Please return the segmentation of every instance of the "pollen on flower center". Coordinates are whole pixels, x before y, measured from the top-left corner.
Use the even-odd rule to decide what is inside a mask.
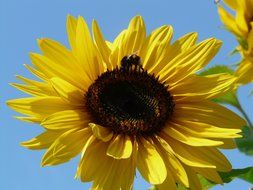
[[[121,62],[121,67],[101,74],[89,88],[86,95],[86,103],[87,109],[96,122],[101,125],[112,129],[116,133],[120,133],[132,135],[150,135],[160,131],[173,112],[174,104],[172,97],[165,86],[158,81],[154,76],[147,73],[138,62],[141,59],[137,56],[133,56],[131,57],[124,57]]]

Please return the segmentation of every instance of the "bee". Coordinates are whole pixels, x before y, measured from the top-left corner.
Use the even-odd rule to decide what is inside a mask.
[[[125,71],[129,71],[133,69],[135,71],[139,70],[138,71],[142,70],[143,72],[144,68],[143,70],[141,63],[141,59],[138,55],[134,54],[129,54],[131,55],[124,56],[121,61],[121,70]],[[133,67],[134,65],[134,69]]]

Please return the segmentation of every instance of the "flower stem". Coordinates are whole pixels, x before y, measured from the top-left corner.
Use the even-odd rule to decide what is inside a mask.
[[[247,114],[242,107],[240,103],[238,98],[236,97],[235,96],[237,103],[236,108],[239,110],[247,122],[249,126],[251,129],[252,130],[253,130],[253,126],[250,119]]]

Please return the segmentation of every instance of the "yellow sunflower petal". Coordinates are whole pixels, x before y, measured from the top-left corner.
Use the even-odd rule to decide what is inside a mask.
[[[139,51],[143,43],[146,36],[146,31],[145,24],[141,16],[135,16],[130,22],[128,27],[128,31],[126,35],[125,41],[122,43],[124,50],[125,55]],[[125,44],[125,48],[124,46]]]
[[[140,51],[140,55],[141,57],[145,57],[145,55],[150,47],[152,50],[152,46],[154,46],[156,44],[162,44],[167,43],[168,47],[170,45],[170,41],[172,37],[173,33],[173,29],[172,26],[168,25],[165,25],[158,28],[153,31],[152,32],[145,40],[143,44],[143,46]],[[144,65],[145,67],[145,64]]]
[[[189,179],[190,189],[195,190],[202,190],[202,187],[198,177],[195,171],[191,168],[185,165],[186,166],[184,166],[187,173]]]
[[[104,66],[101,63],[102,60],[100,60],[101,57],[96,53],[96,49],[91,37],[87,23],[85,22],[83,18],[79,16],[77,21],[76,38],[76,50],[77,58],[82,66],[82,67],[87,75],[88,75],[90,80],[93,81],[105,70]]]
[[[221,21],[222,21],[226,28],[232,32],[236,35],[239,36],[243,36],[243,32],[238,28],[236,22],[235,23],[235,18],[230,14],[223,8],[220,6],[218,6],[218,12],[220,16]]]
[[[194,170],[201,175],[207,179],[211,181],[216,183],[217,184],[223,184],[223,182],[217,171],[214,169],[208,169],[204,168],[206,169],[200,168],[193,168],[193,170]]]
[[[108,144],[98,140],[95,140],[87,149],[84,154],[78,168],[78,172],[77,175],[81,180],[82,181],[91,181],[95,178],[99,179],[103,178],[108,175],[106,175],[110,168],[112,163],[109,156],[106,156],[106,152],[105,152],[108,145]],[[104,170],[107,165],[107,171],[104,171]],[[93,161],[96,160],[95,162]]]
[[[22,84],[10,83],[10,85],[18,89],[19,90],[31,95],[36,96],[43,96],[54,95],[50,93],[52,92],[45,90],[43,90],[35,86],[24,85]]]
[[[34,75],[44,81],[47,81],[48,79],[43,73],[37,70],[31,66],[30,66],[26,64],[23,65]]]
[[[196,147],[196,150],[192,150],[197,152],[199,152],[198,153],[200,157],[209,161],[215,165],[217,170],[219,171],[226,172],[230,171],[232,168],[231,164],[230,163],[226,157],[218,150],[216,148],[210,147],[200,148],[202,147]]]
[[[113,66],[109,60],[109,59],[111,52],[111,51],[106,42],[98,25],[96,21],[94,19],[92,25],[94,40],[103,58],[103,59],[107,65],[107,68],[110,70],[114,69],[113,68]]]
[[[177,129],[176,124],[171,124],[164,128],[163,131],[165,133],[164,138],[174,138],[174,139],[191,146],[216,146],[221,145],[224,143],[221,141],[215,140],[211,140],[206,138],[202,138],[197,136],[193,136],[192,134],[188,133],[185,131],[180,131],[180,129]]]
[[[111,156],[116,159],[122,159],[129,158],[131,156],[132,152],[132,143],[130,137],[126,135],[121,135],[119,134],[111,141],[109,146],[107,150],[107,155]]]
[[[158,189],[161,190],[168,190],[168,188],[171,190],[176,190],[178,189],[171,173],[171,171],[167,171],[167,176],[165,180],[162,184],[157,185]]]
[[[181,37],[177,40],[171,45],[167,47],[163,57],[160,60],[160,62],[156,62],[156,64],[150,69],[150,73],[154,72],[155,73],[159,73],[172,59],[181,53],[187,50],[194,45],[197,39],[197,33],[189,33]]]
[[[209,124],[210,125],[219,127],[223,128],[240,129],[244,126],[246,125],[245,121],[239,116],[230,110],[222,106],[212,102],[196,102],[192,104],[177,104],[174,111],[174,117],[178,120],[185,120],[192,121]]]
[[[238,0],[224,0],[225,3],[231,8],[235,10],[236,10],[238,6],[237,1]]]
[[[82,89],[88,85],[85,84],[91,84],[91,81],[84,75],[82,81],[81,78],[75,73],[79,70],[78,69],[74,69],[61,64],[62,63],[57,63],[44,56],[38,54],[32,53],[31,52],[30,57],[32,62],[35,66],[40,71],[50,79],[50,78],[57,77],[61,78],[74,85]]]
[[[71,67],[76,61],[74,57],[68,49],[64,46],[58,42],[50,39],[44,38],[40,39],[38,39],[38,44],[43,54],[47,57],[54,62],[63,64],[66,66],[67,66]]]
[[[151,71],[151,68],[150,68],[154,63],[156,59],[158,52],[160,46],[162,46],[158,43],[154,44],[146,51],[148,52],[145,52],[145,55],[143,63],[143,68],[145,68],[147,70]]]
[[[27,141],[21,143],[21,145],[29,149],[36,150],[40,149],[44,149],[49,148],[52,144],[52,143],[62,134],[57,132],[51,131],[45,131],[39,135]]]
[[[160,80],[163,82],[168,82],[168,84],[178,83],[190,75],[195,73],[205,66],[215,55],[219,49],[221,45],[221,41],[217,40],[218,39],[210,38],[212,39],[205,40],[198,44],[193,46],[186,51],[181,53],[173,59],[161,70],[159,74],[160,76]],[[178,72],[183,73],[183,75],[178,76]]]
[[[72,50],[75,50],[76,48],[76,33],[77,21],[73,16],[69,15],[68,14],[67,21],[67,25],[66,23],[68,36],[69,43],[71,47]]]
[[[49,130],[53,130],[56,131],[60,130],[60,131],[68,129],[79,128],[83,128],[88,127],[89,117],[86,112],[85,112],[81,110],[66,110],[58,112],[57,112],[44,119],[41,124],[44,127]]]
[[[40,123],[41,121],[41,119],[40,118],[32,117],[25,117],[19,116],[15,116],[13,117],[22,121],[34,123]]]
[[[253,65],[251,61],[247,59],[245,59],[245,60],[241,62],[236,72],[236,75],[239,77],[238,82],[238,83],[243,84],[245,84],[253,81],[253,75],[252,77],[253,69]]]
[[[251,20],[250,9],[252,9],[253,8],[248,8],[248,6],[252,6],[252,4],[250,5],[246,2],[251,2],[246,0],[247,1],[239,1],[238,4],[239,5],[236,11],[235,21],[237,25],[237,26],[240,30],[241,31],[244,33],[244,37],[246,37],[247,38],[249,30],[249,20]],[[248,16],[247,14],[248,12]]]
[[[149,183],[154,184],[159,184],[163,183],[166,178],[167,174],[166,166],[165,165],[161,157],[156,149],[148,140],[142,139],[138,144],[138,148],[137,163],[137,167],[144,179],[148,181]]]
[[[146,30],[144,22],[141,16],[136,16],[131,20],[127,29],[127,30],[122,31],[119,35],[114,41],[113,46],[112,53],[110,57],[111,63],[115,66],[120,64],[122,58],[127,55],[135,53],[139,54],[138,53],[138,52],[141,48],[146,37]]]
[[[44,93],[44,94],[49,96],[52,95],[50,96],[55,96],[56,94],[54,90],[50,84],[44,82],[40,82],[26,78],[22,76],[16,75],[16,78],[23,82],[29,86],[35,88],[36,88],[36,90],[42,93],[43,91]]]
[[[107,128],[94,123],[89,123],[89,127],[91,127],[93,134],[95,137],[105,142],[110,141],[113,136],[113,132],[109,129]]]
[[[224,144],[217,147],[217,148],[226,149],[233,149],[237,148],[237,146],[234,140],[235,139],[218,139],[222,141],[223,141]]]
[[[66,47],[59,43],[53,40],[45,38],[38,40],[38,43],[41,50],[45,56],[55,63],[59,64],[57,65],[62,65],[66,68],[68,69],[69,73],[73,73],[72,76],[76,78],[74,79],[81,82],[79,83],[86,84],[87,82],[87,76],[80,65],[75,57],[72,53],[72,52],[67,49]]]
[[[105,170],[104,178],[101,179],[101,178],[94,180],[93,185],[91,189],[94,190],[102,189],[105,190],[111,190],[112,188],[124,190],[128,190],[132,188],[132,186],[134,175],[134,170],[129,170],[128,165],[131,169],[131,160],[127,159],[128,160],[124,159],[125,160],[119,160],[115,162],[111,162],[111,167],[105,167],[104,172]],[[108,168],[110,172],[105,172],[108,171]],[[118,180],[113,180],[116,179]]]
[[[141,50],[140,51],[140,56],[143,60],[142,64],[144,68],[152,72],[154,67],[161,65],[159,63],[168,56],[168,54],[166,50],[169,48],[171,39],[173,34],[173,28],[170,26],[165,25],[159,28],[152,32],[148,38],[145,41]]]
[[[189,121],[185,120],[175,120],[174,123],[176,124],[172,124],[171,128],[175,128],[183,133],[188,133],[194,136],[196,136],[208,138],[222,138],[219,140],[222,140],[224,138],[240,138],[241,136],[239,133],[242,131],[239,129],[233,129],[216,127],[209,125],[205,123]],[[165,128],[165,132],[167,129],[168,128]]]
[[[196,151],[196,147],[188,148],[188,145],[181,144],[181,143],[171,138],[167,138],[162,136],[162,138],[168,142],[168,144],[163,144],[164,148],[169,149],[165,147],[169,144],[173,151],[173,152],[184,164],[195,167],[208,168],[216,168],[216,166],[214,164],[210,163],[208,159],[206,160],[199,156],[198,154],[200,154]]]
[[[167,168],[167,171],[169,168],[169,172],[166,173],[171,173],[175,180],[180,183],[184,184],[184,186],[189,187],[189,183],[187,175],[184,168],[181,163],[175,156],[171,148],[171,147],[164,148],[163,146],[169,146],[165,140],[158,136],[156,136],[156,138],[157,142],[155,143],[158,148],[159,152],[161,155]]]
[[[61,97],[65,100],[70,103],[72,103],[76,105],[81,105],[79,106],[85,105],[85,92],[82,90],[71,84],[60,78],[53,77],[51,80],[53,86],[56,91],[59,95]]]
[[[62,163],[68,161],[80,153],[84,146],[86,142],[90,137],[91,136],[91,132],[89,128],[85,128],[83,129],[76,129],[70,130],[64,133],[58,138],[56,140],[50,147],[45,154],[42,159],[41,165],[44,166],[54,165]]]
[[[210,147],[194,147],[186,145],[183,144],[175,140],[170,139],[166,139],[167,142],[169,142],[173,150],[178,158],[185,164],[189,166],[204,168],[216,168],[216,170],[225,172],[231,170],[231,165],[224,155],[219,152],[216,148]],[[197,165],[198,162],[203,164],[201,164]]]
[[[173,56],[177,55],[187,50],[194,45],[195,45],[198,37],[198,34],[195,32],[190,32],[192,33],[188,33],[178,39],[172,44],[170,49],[173,51],[171,54]]]
[[[101,189],[109,190],[113,187],[117,189],[128,190],[132,187],[135,169],[134,158],[116,160],[111,157],[106,155],[106,151],[108,144],[101,141],[94,141],[85,153],[82,159],[78,168],[78,175],[82,181],[89,181],[94,180],[92,189]],[[113,180],[117,178],[117,181]],[[93,161],[96,160],[96,162]]]
[[[21,81],[27,85],[12,83],[9,84],[20,90],[28,94],[30,94],[36,96],[57,96],[57,94],[53,88],[50,84],[44,82],[40,82],[26,78],[22,76],[16,75],[16,78],[20,80]]]
[[[124,38],[127,31],[127,29],[123,29],[125,30],[122,30],[114,40],[112,44],[111,42],[111,47],[110,45],[111,49],[113,49],[115,52],[115,49],[119,49],[120,44],[123,39]]]
[[[125,36],[127,32],[127,30],[126,29],[121,32],[120,33],[115,39],[111,45],[111,54],[109,58],[110,62],[113,66],[113,68],[116,68],[116,66],[120,66],[120,62],[123,57],[121,57],[119,56],[120,50],[119,48],[122,42],[123,38],[125,38]]]
[[[78,109],[78,107],[67,104],[60,98],[58,97],[32,97],[30,98],[26,98],[14,99],[7,102],[7,105],[13,109],[14,110],[23,114],[36,117],[41,120],[42,120],[46,117],[56,112],[73,109]]]
[[[174,96],[176,101],[185,102],[197,101],[214,99],[215,98],[221,96],[235,88],[234,83],[234,82],[238,79],[233,76],[225,74],[213,74],[215,75],[211,75],[204,77],[200,76],[196,76],[194,75],[181,82],[174,86],[170,87],[170,92],[175,95]]]

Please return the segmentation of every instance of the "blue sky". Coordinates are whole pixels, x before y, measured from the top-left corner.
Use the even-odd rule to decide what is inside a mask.
[[[90,25],[93,18],[96,19],[99,23],[106,38],[112,40],[122,29],[126,27],[131,17],[138,14],[144,17],[148,31],[165,24],[171,24],[174,28],[174,39],[188,32],[195,31],[199,33],[199,38],[204,39],[210,37],[215,37],[221,39],[224,43],[219,53],[212,62],[213,65],[219,63],[226,64],[237,63],[238,57],[234,56],[229,58],[228,54],[237,44],[231,35],[221,28],[222,25],[218,17],[216,7],[213,0],[155,0],[127,0],[123,1],[115,0],[98,1],[98,0],[89,1],[81,0],[10,0],[0,0],[0,56],[1,80],[0,87],[1,106],[0,147],[1,151],[0,160],[0,177],[1,181],[0,186],[0,190],[56,190],[71,190],[69,189],[81,190],[88,189],[89,185],[84,184],[74,179],[75,170],[78,162],[77,158],[68,163],[54,167],[40,167],[40,161],[43,151],[33,151],[27,150],[18,145],[20,142],[31,138],[41,132],[40,126],[25,123],[12,118],[16,113],[12,111],[5,105],[5,101],[9,99],[26,96],[24,94],[9,86],[8,83],[12,82],[16,82],[15,75],[17,74],[32,77],[23,66],[24,63],[30,63],[28,53],[31,52],[38,52],[36,38],[48,37],[54,39],[68,46],[65,27],[65,23],[67,14],[71,14],[75,16],[82,15]],[[235,150],[224,152],[231,161],[235,168],[239,168],[253,165],[253,157],[247,157]],[[253,119],[253,97],[248,96],[250,89],[253,89],[253,85],[247,85],[239,90],[239,97],[249,116]],[[228,190],[235,189],[245,190],[253,186],[241,180],[235,180],[234,182],[224,186],[225,187],[218,186],[214,188],[215,190],[224,189]],[[145,189],[149,186],[138,176],[134,188],[140,190]]]

